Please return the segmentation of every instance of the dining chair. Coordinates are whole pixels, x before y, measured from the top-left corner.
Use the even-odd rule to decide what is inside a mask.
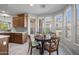
[[[28,40],[29,42],[28,53],[30,50],[30,54],[32,54],[32,50],[33,48],[37,48],[38,44],[39,43],[34,40],[34,41],[31,40],[31,36],[29,35],[28,34]]]
[[[56,33],[52,32],[51,32],[50,36],[53,37],[57,36],[56,35]]]
[[[60,38],[58,37],[52,37],[50,43],[49,44],[45,44],[44,46],[45,50],[47,50],[49,53],[50,56],[52,54],[50,53],[56,51],[58,56],[58,53],[59,55],[58,51]]]
[[[53,38],[56,37],[56,33],[52,32],[51,31],[50,38]],[[45,44],[49,44],[51,42],[45,42]],[[45,37],[47,37],[46,34]],[[52,40],[54,39],[50,39]]]

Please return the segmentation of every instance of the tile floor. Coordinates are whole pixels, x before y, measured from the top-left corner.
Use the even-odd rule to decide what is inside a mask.
[[[9,43],[9,55],[29,55],[28,51],[27,53],[28,49],[28,43],[22,44]],[[69,55],[68,51],[66,51],[66,49],[64,47],[60,46],[59,49],[59,55]],[[37,49],[33,49],[33,55],[39,55],[39,50]],[[44,51],[44,55],[48,55],[48,52],[46,51]],[[56,52],[53,52],[52,55],[56,55]]]

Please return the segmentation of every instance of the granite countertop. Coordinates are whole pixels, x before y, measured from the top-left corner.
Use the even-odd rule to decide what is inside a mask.
[[[28,33],[26,32],[0,32],[1,33]]]
[[[28,33],[26,32],[7,32],[10,33]]]
[[[9,35],[0,35],[0,39],[10,37]]]

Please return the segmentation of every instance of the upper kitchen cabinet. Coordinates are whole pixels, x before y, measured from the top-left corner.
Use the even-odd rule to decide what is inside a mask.
[[[24,14],[18,14],[17,17],[13,17],[13,27],[27,27],[28,25],[28,15]]]
[[[13,27],[17,27],[18,25],[18,17],[13,17]]]

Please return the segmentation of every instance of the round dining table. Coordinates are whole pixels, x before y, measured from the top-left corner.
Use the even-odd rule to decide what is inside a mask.
[[[40,54],[43,55],[44,53],[44,43],[47,42],[48,42],[52,39],[45,37],[44,37],[38,36],[40,37],[35,37],[35,39],[37,42],[41,42]]]

